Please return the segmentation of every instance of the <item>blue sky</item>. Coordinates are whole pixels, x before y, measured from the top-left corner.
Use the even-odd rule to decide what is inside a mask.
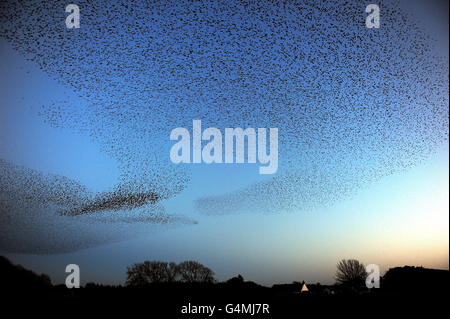
[[[187,168],[191,178],[182,192],[161,203],[167,213],[183,215],[196,220],[198,224],[149,225],[148,230],[134,238],[62,254],[58,252],[47,255],[5,252],[14,262],[50,275],[55,282],[63,282],[65,265],[75,263],[80,265],[82,282],[124,283],[126,266],[138,261],[149,260],[181,261],[189,259],[197,260],[215,270],[217,279],[222,280],[240,273],[247,279],[264,284],[297,281],[332,283],[335,264],[341,258],[357,258],[366,263],[377,263],[383,268],[407,264],[448,269],[448,141],[430,137],[433,142],[431,155],[411,157],[412,166],[397,167],[393,173],[384,172],[375,178],[366,178],[364,167],[379,169],[378,153],[351,151],[357,146],[363,150],[379,145],[400,153],[399,162],[409,163],[403,151],[409,146],[401,136],[413,137],[415,133],[407,131],[409,122],[405,122],[401,129],[394,132],[404,144],[396,144],[399,140],[393,140],[393,148],[378,138],[363,139],[353,146],[351,137],[338,146],[334,157],[317,145],[305,150],[305,144],[291,146],[288,138],[280,148],[280,176],[295,168],[298,172],[318,164],[320,172],[328,173],[335,168],[345,173],[350,164],[362,169],[353,178],[361,177],[365,182],[360,185],[349,182],[355,188],[336,200],[330,200],[326,195],[335,184],[331,181],[317,196],[326,199],[312,205],[306,200],[288,211],[271,194],[268,201],[253,188],[260,183],[272,183],[273,176],[258,175],[258,165],[192,165]],[[113,106],[122,100],[107,90],[91,100],[84,94],[101,89],[101,84],[76,91],[76,83],[61,84],[54,69],[40,69],[36,62],[27,61],[5,38],[0,38],[0,158],[41,172],[62,175],[77,181],[96,192],[106,191],[120,182],[123,165],[114,154],[104,149],[112,143],[104,136],[92,138],[90,128],[55,127],[49,124],[45,115],[39,115],[42,104],[51,109],[60,103],[76,115],[92,109],[93,102],[110,101]],[[107,136],[118,130],[137,145],[123,147],[123,151],[133,147],[135,160],[158,155],[164,163],[168,162],[169,133],[175,123],[188,128],[193,119],[211,106],[211,113],[205,116],[207,125],[222,127],[252,123],[259,126],[283,123],[285,111],[271,117],[262,111],[249,120],[240,112],[242,105],[249,101],[267,103],[261,110],[270,110],[267,95],[277,104],[277,95],[299,89],[287,75],[288,83],[278,91],[267,93],[275,88],[258,78],[249,83],[257,89],[260,84],[261,96],[220,83],[223,87],[208,89],[215,83],[205,83],[206,100],[212,105],[193,105],[189,90],[153,93],[155,109],[164,96],[176,106],[181,95],[189,96],[180,106],[188,108],[181,118],[175,109],[160,109],[156,116],[167,116],[166,128],[163,117],[151,140],[138,141],[147,137],[133,137],[133,123],[128,122],[109,125],[107,117],[99,117]],[[428,5],[414,1],[400,4],[407,14],[417,20],[418,29],[435,39],[426,41],[431,53],[446,59],[448,73],[448,15],[442,14],[441,5],[436,1]],[[345,88],[341,91],[335,89],[332,97],[322,96],[318,100],[300,94],[302,103],[315,102],[326,105],[340,94],[356,104],[380,99],[365,96],[370,90],[366,88],[354,95],[352,89]],[[237,214],[221,214],[220,207],[229,203],[238,207],[240,201],[251,201],[253,197],[259,204],[257,211],[249,212],[244,208]],[[216,199],[218,216],[201,213],[197,202],[206,197]],[[212,98],[222,89],[236,99],[223,104]],[[371,124],[350,121],[341,124],[348,129]],[[216,76],[231,80],[240,73],[231,67],[232,76],[218,72]],[[152,122],[145,117],[141,125],[152,128]],[[437,74],[420,74],[433,80],[440,79]],[[332,82],[320,88],[326,92],[333,89]],[[152,69],[141,74],[150,77],[149,83],[156,80],[148,75],[156,71]],[[330,130],[311,125],[326,136]],[[190,80],[194,81],[206,71],[198,71]],[[176,88],[179,83],[168,75],[172,82],[166,82]],[[227,106],[233,114],[230,118],[225,116]],[[225,203],[220,202],[220,196],[230,196]],[[387,101],[395,100],[397,95],[387,95]],[[139,102],[134,95],[126,103]],[[247,198],[239,195],[249,191],[252,195]],[[110,232],[122,232],[121,228],[113,227]],[[317,81],[328,81],[325,73]],[[312,143],[320,143],[320,136],[316,136]],[[300,199],[301,192],[289,195]],[[448,103],[440,107],[448,112]],[[121,78],[122,84],[133,80]],[[403,103],[405,92],[401,92],[400,99]],[[411,82],[411,95],[416,84]],[[248,105],[248,112],[257,105]],[[308,127],[308,120],[299,124]],[[213,117],[224,113],[223,119]],[[286,101],[296,101],[295,95]],[[396,158],[390,154],[384,160]],[[320,107],[315,115],[322,115]],[[261,208],[271,207],[267,213]]]
[[[335,264],[342,258],[359,258],[362,262],[379,264],[383,270],[400,265],[420,265],[448,270],[448,191],[448,147],[444,147],[425,164],[401,174],[395,174],[361,191],[356,197],[327,208],[288,214],[266,215],[243,214],[235,216],[205,217],[196,215],[199,225],[167,228],[161,229],[143,238],[98,247],[68,254],[40,255],[7,254],[13,261],[26,265],[38,271],[52,274],[55,281],[63,282],[65,265],[76,262],[81,266],[83,282],[96,281],[111,283],[122,283],[125,279],[124,267],[141,260],[165,260],[182,261],[188,259],[199,260],[216,271],[218,279],[227,279],[239,273],[249,280],[254,280],[263,284],[306,280],[312,282],[332,283]],[[195,196],[189,193],[166,204],[169,208],[178,209],[184,206],[188,197]],[[193,182],[192,189],[208,188],[203,178]]]

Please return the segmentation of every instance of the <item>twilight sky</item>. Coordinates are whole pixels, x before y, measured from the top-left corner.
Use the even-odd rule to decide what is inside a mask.
[[[329,17],[319,9],[333,9],[333,3],[325,1],[320,8],[308,1],[277,6],[265,1],[251,8],[232,2],[157,6],[138,1],[135,11],[119,4],[111,8],[80,2],[81,29],[66,30],[64,4],[21,7],[9,0],[0,8],[0,124],[1,222],[0,251],[16,263],[51,276],[54,282],[63,282],[67,263],[80,264],[82,282],[124,283],[126,266],[142,260],[197,260],[214,270],[219,281],[239,274],[263,284],[296,281],[332,283],[337,260],[351,257],[386,268],[406,264],[448,269],[449,246],[448,113],[448,3],[444,1],[402,1],[397,9],[388,1],[381,1],[381,29],[365,29],[365,2],[356,1],[347,7],[335,5],[340,14]],[[258,164],[193,164],[175,167],[169,160],[170,130],[179,126],[191,129],[192,119],[201,119],[205,127],[279,127],[280,167],[275,176],[258,175]],[[88,205],[112,193],[150,192],[161,194],[163,200],[131,209],[107,209],[76,216],[59,216],[59,211],[79,200]],[[70,203],[47,198],[61,196],[60,188]],[[398,18],[404,13],[406,22]]]

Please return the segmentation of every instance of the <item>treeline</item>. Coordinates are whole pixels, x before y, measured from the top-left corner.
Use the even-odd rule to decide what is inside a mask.
[[[15,265],[11,263],[8,259],[3,256],[0,256],[0,280],[2,288],[7,288],[11,290],[29,290],[47,288],[52,287],[52,283],[50,277],[45,274],[38,274],[19,265]]]
[[[98,284],[90,282],[86,284],[84,288],[102,288],[107,289],[133,287],[166,287],[171,290],[175,285],[166,285],[174,282],[179,290],[184,286],[189,287],[214,287],[218,289],[231,289],[235,291],[254,289],[267,291],[272,289],[274,293],[299,293],[305,282],[294,282],[290,284],[277,284],[269,288],[250,281],[245,281],[243,277],[239,275],[223,282],[217,282],[214,277],[214,272],[209,268],[196,261],[185,261],[180,263],[157,261],[146,261],[127,266],[125,287]],[[422,294],[433,295],[446,293],[449,282],[449,270],[443,270],[429,269],[422,267],[403,266],[389,269],[381,278],[380,289],[372,289],[372,292],[381,292],[408,294]],[[0,279],[3,288],[20,291],[27,291],[47,289],[54,287],[60,292],[68,290],[64,284],[53,286],[49,276],[45,274],[37,274],[19,265],[12,264],[7,258],[0,256]],[[337,264],[336,285],[307,284],[309,293],[318,295],[337,294],[345,294],[349,292],[368,292],[364,284],[366,275],[364,265],[356,260],[342,260]]]
[[[106,310],[117,316],[118,311],[123,311],[130,317],[135,310],[137,316],[142,314],[142,309],[150,310],[150,316],[161,313],[163,318],[189,318],[180,314],[183,305],[223,305],[224,303],[238,305],[259,304],[264,303],[270,305],[270,318],[330,317],[336,315],[336,311],[342,311],[342,316],[347,317],[350,310],[359,316],[369,309],[374,316],[382,317],[388,313],[398,317],[405,317],[405,309],[415,315],[418,306],[425,305],[426,310],[440,308],[447,304],[449,271],[427,269],[420,267],[406,267],[392,268],[383,276],[380,288],[356,293],[348,289],[347,284],[324,285],[306,283],[308,291],[302,293],[303,282],[265,287],[251,281],[247,281],[240,275],[223,282],[216,281],[212,270],[196,261],[186,261],[178,264],[158,261],[147,261],[131,265],[127,269],[126,285],[115,286],[87,283],[79,289],[68,289],[65,284],[52,285],[48,276],[37,274],[18,265],[14,265],[5,258],[0,257],[0,273],[1,289],[5,294],[2,305],[14,307],[14,312],[18,309],[53,309],[59,314],[78,309],[84,314],[94,310],[100,310],[103,317]],[[354,283],[355,274],[363,275],[361,266],[352,260],[339,265],[339,278],[357,288],[360,287],[360,278]],[[399,309],[398,314],[392,313],[392,309]],[[241,318],[254,318],[245,315]]]
[[[198,262],[194,261],[185,261],[178,264],[173,262],[151,261],[146,261],[142,263],[137,263],[127,268],[127,275],[126,286],[144,286],[149,284],[160,283],[185,282],[186,283],[211,283],[215,282],[214,273],[212,270]]]

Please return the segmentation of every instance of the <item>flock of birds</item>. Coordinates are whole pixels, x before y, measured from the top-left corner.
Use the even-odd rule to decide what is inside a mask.
[[[2,228],[0,235],[0,249],[4,251],[45,254],[67,252],[113,242],[130,239],[163,229],[165,225],[178,224],[193,224],[197,222],[189,218],[165,213],[163,206],[156,202],[154,195],[140,194],[130,194],[127,198],[122,194],[105,193],[95,194],[79,183],[66,177],[52,174],[48,174],[0,160],[0,224]],[[122,209],[120,214],[110,213]],[[149,203],[143,204],[147,199]]]
[[[170,132],[175,127],[190,127],[193,119],[199,119],[208,127],[277,127],[279,131],[279,173],[269,180],[249,185],[239,191],[195,200],[198,212],[211,215],[245,212],[278,212],[307,209],[330,204],[354,194],[358,189],[383,177],[420,163],[448,138],[448,61],[433,54],[432,42],[394,2],[382,2],[380,29],[368,29],[365,25],[365,5],[360,1],[147,1],[78,1],[81,17],[80,29],[66,29],[65,1],[6,1],[0,2],[0,35],[20,54],[78,97],[58,100],[38,108],[41,118],[52,126],[90,135],[120,165],[121,175],[119,183],[106,192],[94,194],[78,183],[63,177],[45,175],[1,161],[0,184],[2,231],[0,247],[16,251],[72,250],[98,242],[96,235],[76,235],[81,244],[73,246],[68,239],[56,249],[53,243],[38,249],[21,241],[28,236],[16,234],[18,228],[29,228],[35,216],[49,214],[47,221],[62,220],[68,224],[82,221],[87,232],[90,224],[113,219],[118,223],[147,221],[169,223],[179,220],[192,223],[191,219],[168,215],[160,203],[179,193],[190,184],[189,166],[176,166],[169,160]],[[128,211],[142,211],[139,216],[126,216]],[[58,232],[55,238],[72,238],[67,234]],[[111,240],[106,231],[100,242]]]

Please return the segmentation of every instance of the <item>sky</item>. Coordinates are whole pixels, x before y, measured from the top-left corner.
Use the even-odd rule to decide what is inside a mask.
[[[265,285],[295,281],[333,283],[336,262],[344,258],[356,258],[367,264],[378,264],[383,271],[395,266],[412,265],[449,269],[448,159],[448,2],[403,1],[399,7],[419,30],[385,43],[390,31],[357,41],[361,48],[346,42],[364,26],[342,27],[348,17],[364,17],[364,5],[359,13],[345,11],[344,20],[327,20],[311,8],[317,26],[296,27],[296,19],[312,19],[262,3],[262,7],[277,18],[272,22],[251,14],[253,26],[238,23],[242,8],[231,6],[218,23],[225,31],[213,27],[209,20],[217,15],[216,6],[207,7],[205,17],[188,6],[169,5],[153,10],[147,21],[126,19],[95,34],[93,22],[99,23],[104,7],[86,8],[90,18],[81,19],[80,38],[59,26],[41,33],[39,28],[24,30],[2,15],[0,34],[0,159],[26,168],[29,176],[38,171],[49,175],[42,183],[55,180],[54,176],[64,176],[90,189],[86,196],[103,196],[104,192],[126,189],[132,192],[156,190],[165,197],[161,202],[133,209],[114,209],[77,216],[59,216],[54,206],[39,202],[45,196],[38,192],[37,201],[25,206],[26,196],[13,203],[10,186],[2,183],[2,233],[0,251],[15,263],[50,275],[54,283],[64,282],[66,264],[79,264],[82,282],[124,283],[126,266],[145,260],[183,261],[196,260],[211,268],[219,281],[238,275]],[[280,169],[274,176],[259,175],[257,164],[195,164],[175,168],[169,160],[170,130],[176,127],[191,129],[192,120],[202,118],[204,125],[218,127],[280,127]],[[65,11],[46,8],[29,15],[29,22],[47,12],[51,23],[65,18]],[[375,58],[373,68],[367,67],[364,51],[374,41],[377,47],[366,54]],[[403,50],[417,38],[427,52]],[[381,2],[382,29],[392,25],[393,12],[383,26],[383,8],[390,8],[390,2]],[[258,38],[267,22],[268,32],[287,31],[284,39],[282,33]],[[344,44],[326,38],[335,32],[335,22]],[[130,218],[149,213],[150,221],[130,222]],[[160,214],[175,216],[174,222],[160,223]],[[409,25],[399,25],[392,30],[400,34]],[[119,7],[107,13],[123,17]],[[59,44],[59,31],[69,40]],[[307,105],[306,111],[297,111],[297,105]],[[165,20],[164,11],[176,13]],[[162,28],[171,27],[166,39]],[[17,186],[26,192],[27,182]],[[327,54],[320,52],[321,47],[329,47]],[[360,84],[366,76],[368,85]]]

